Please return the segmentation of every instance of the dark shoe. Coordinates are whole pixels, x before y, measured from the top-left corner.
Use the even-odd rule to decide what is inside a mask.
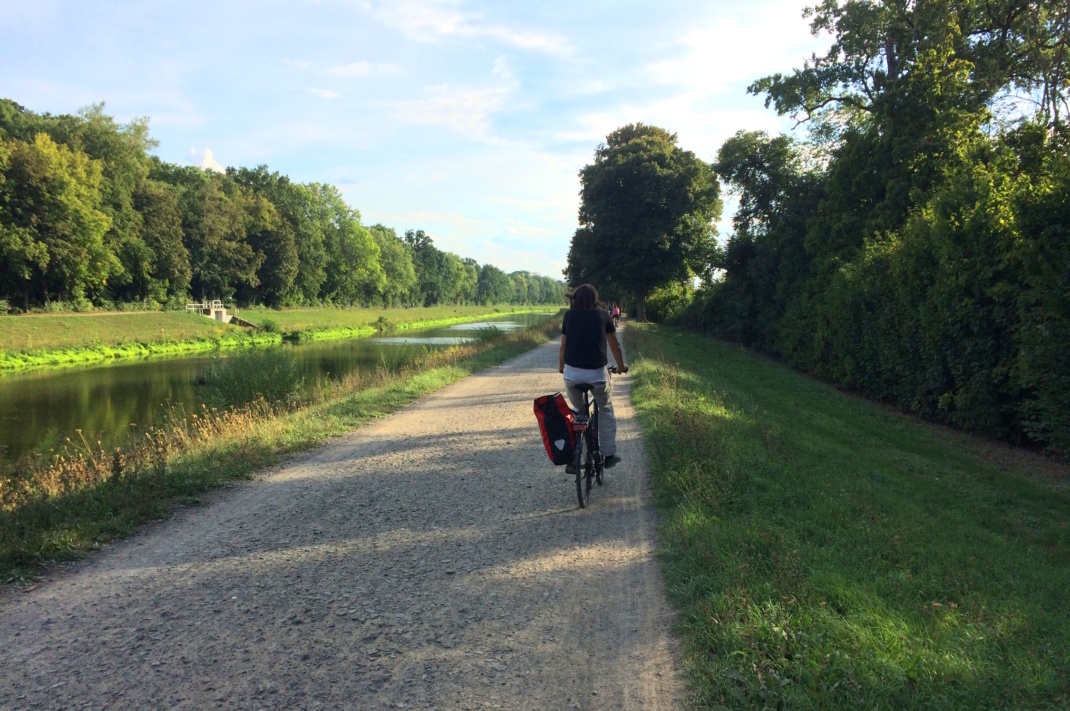
[[[575,463],[571,462],[566,464],[565,471],[566,474],[575,474]]]
[[[612,455],[605,458],[604,465],[605,468],[608,469],[613,467],[622,461],[621,457],[617,455]]]

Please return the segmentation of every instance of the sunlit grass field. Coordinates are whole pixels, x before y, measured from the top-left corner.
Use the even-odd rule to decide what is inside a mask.
[[[132,312],[112,314],[36,314],[12,316],[0,315],[0,351],[18,351],[97,346],[110,346],[151,341],[177,341],[195,338],[208,338],[218,335],[242,332],[242,328],[214,321],[202,316],[180,312]]]
[[[676,606],[686,670],[697,705],[710,708],[859,709],[1067,709],[1070,705],[1070,488],[1066,466],[936,427],[844,393],[735,346],[662,327],[632,328],[627,331],[635,378],[634,402],[648,443],[655,494],[662,511],[662,560],[669,593]]]
[[[512,313],[524,311],[556,312],[560,306],[527,307],[523,306],[464,306],[451,305],[420,308],[300,308],[276,310],[268,309],[244,309],[239,315],[260,326],[263,320],[272,320],[284,331],[293,331],[341,328],[373,327],[380,318],[402,327],[410,323],[446,322],[499,313]]]

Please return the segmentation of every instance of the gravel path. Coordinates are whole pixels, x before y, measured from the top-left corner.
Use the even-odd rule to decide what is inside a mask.
[[[589,509],[578,510],[572,481],[548,463],[532,412],[532,397],[560,389],[555,342],[426,397],[402,411],[213,496],[209,506],[181,510],[175,517],[43,580],[37,589],[10,588],[0,594],[0,709],[116,708],[339,709],[420,708],[473,709],[666,709],[679,707],[682,697],[669,630],[672,621],[653,554],[655,518],[648,500],[639,429],[630,402],[628,376],[614,380],[622,464],[607,473],[606,486],[593,490]]]

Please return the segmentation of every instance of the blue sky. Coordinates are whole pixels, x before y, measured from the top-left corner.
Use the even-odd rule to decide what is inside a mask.
[[[559,277],[576,223],[580,170],[609,131],[630,122],[652,123],[678,133],[680,145],[711,161],[722,141],[740,129],[782,130],[787,125],[744,89],[754,78],[795,67],[824,43],[809,36],[802,3],[791,0],[748,2],[465,2],[458,0],[321,0],[109,1],[0,0],[0,94],[36,111],[70,113],[87,104],[106,101],[106,111],[121,121],[148,115],[161,159],[204,167],[265,164],[300,181],[334,182],[367,223],[426,230],[442,248],[511,270],[524,269]]]

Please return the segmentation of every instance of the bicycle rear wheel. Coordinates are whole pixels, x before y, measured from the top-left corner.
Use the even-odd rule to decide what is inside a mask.
[[[599,486],[603,486],[604,464],[604,458],[601,452],[598,432],[599,414],[599,409],[596,401],[594,408],[594,413],[592,419],[592,426],[589,428],[592,432],[591,450],[593,455],[593,463],[595,470],[595,481]]]
[[[580,432],[576,438],[574,457],[576,492],[580,508],[584,508],[589,498],[590,490],[587,474],[587,461],[590,455],[587,446],[586,432]]]

